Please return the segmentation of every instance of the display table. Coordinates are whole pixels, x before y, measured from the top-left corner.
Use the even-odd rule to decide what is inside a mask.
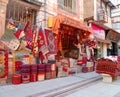
[[[120,75],[120,60],[117,60],[117,57],[111,57],[111,59],[106,58],[102,58],[97,61],[96,72],[102,74],[108,74],[107,77],[109,75],[113,77],[111,79],[118,78],[116,77]],[[113,59],[116,58],[116,60]],[[110,79],[110,77],[108,78]]]

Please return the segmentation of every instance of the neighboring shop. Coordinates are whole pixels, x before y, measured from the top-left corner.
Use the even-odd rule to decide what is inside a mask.
[[[118,42],[118,56],[120,56],[120,39]]]
[[[107,34],[106,39],[111,41],[112,45],[111,43],[111,51],[110,49],[111,55],[118,55],[118,43],[120,39],[120,34],[117,32],[113,30],[110,30]]]
[[[106,57],[107,55],[107,49],[110,44],[111,44],[110,41],[106,40],[105,37],[106,34],[104,33],[106,33],[104,28],[101,27],[95,24],[91,24],[91,26],[93,30],[95,40],[98,42],[98,46],[97,44],[96,48],[94,48],[94,55],[96,59],[103,57]]]

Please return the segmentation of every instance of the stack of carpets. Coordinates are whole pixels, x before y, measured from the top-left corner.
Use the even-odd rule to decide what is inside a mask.
[[[51,79],[52,78],[51,75],[51,63],[50,65],[49,63],[45,65],[45,78],[47,79]]]
[[[37,81],[37,65],[36,64],[32,64],[31,67],[31,72],[30,76],[31,74],[30,81],[33,82]]]
[[[24,66],[23,64],[21,68],[22,74],[22,83],[25,83],[30,82],[30,65],[26,64]]]
[[[45,78],[45,64],[38,64],[38,81],[44,80]]]

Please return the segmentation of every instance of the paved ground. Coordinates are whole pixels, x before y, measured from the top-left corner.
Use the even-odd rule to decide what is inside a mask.
[[[55,94],[56,93],[60,93],[66,90],[72,89],[73,88],[77,88],[75,87],[80,86],[88,83],[101,78],[102,77],[98,74],[94,72],[90,72],[88,73],[79,73],[75,75],[67,77],[59,78],[48,80],[43,81],[27,83],[28,84],[12,85],[8,85],[0,86],[0,97],[45,97],[49,95]]]
[[[119,76],[118,80],[115,81],[111,83],[107,83],[103,82],[100,80],[90,84],[84,85],[84,86],[70,91],[54,97],[120,97],[120,78]]]

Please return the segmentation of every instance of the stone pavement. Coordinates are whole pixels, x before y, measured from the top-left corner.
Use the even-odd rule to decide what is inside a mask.
[[[16,85],[9,84],[9,85],[0,86],[0,97],[51,97],[49,96],[54,97],[51,95],[55,95],[63,92],[68,91],[77,87],[79,87],[83,85],[87,84],[100,79],[101,77],[102,76],[94,72],[89,72],[87,73],[80,73],[67,77],[58,78],[54,79],[46,80],[42,81],[32,82],[24,84]]]
[[[55,97],[120,97],[120,77],[119,75],[118,79],[113,81],[112,83],[104,82],[100,80],[96,81],[92,83],[87,84],[83,86],[69,91],[64,93],[62,93],[58,95],[54,96]]]

